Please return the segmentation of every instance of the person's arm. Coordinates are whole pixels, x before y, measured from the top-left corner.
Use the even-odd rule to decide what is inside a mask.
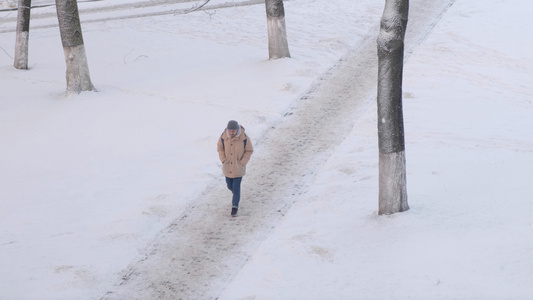
[[[241,160],[242,165],[246,165],[249,161],[254,150],[253,151],[253,147],[251,139],[247,136],[247,140],[246,145],[244,150],[244,154]]]
[[[220,161],[223,163],[226,159],[225,151],[224,146],[224,142],[222,138],[222,136],[220,136],[220,137],[217,144],[217,150],[219,154]]]

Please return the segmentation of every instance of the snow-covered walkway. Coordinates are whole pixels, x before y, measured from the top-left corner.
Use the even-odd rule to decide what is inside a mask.
[[[78,7],[81,21],[83,24],[130,19],[142,18],[166,15],[178,15],[187,14],[193,11],[205,11],[242,6],[262,4],[261,0],[242,0],[204,5],[206,1],[190,0],[158,0],[154,1],[138,0],[130,1],[88,0],[86,1],[78,1]],[[41,1],[32,1],[33,8],[31,18],[32,30],[57,27],[57,15],[55,9],[55,1],[43,0]],[[0,33],[15,32],[17,15],[13,10],[14,13],[3,18],[3,22],[0,25]],[[15,8],[3,8],[0,12],[12,10]]]
[[[348,134],[360,116],[366,113],[375,100],[377,72],[376,40],[377,32],[370,32],[361,44],[344,57],[313,85],[309,92],[293,105],[279,122],[273,125],[256,143],[257,152],[264,153],[259,157],[255,157],[248,173],[243,182],[243,201],[238,218],[229,218],[229,207],[226,200],[229,196],[222,183],[205,192],[200,198],[154,240],[139,260],[132,263],[124,272],[122,279],[101,299],[215,299],[248,260],[258,246],[276,226],[293,204],[308,190],[316,175],[316,171],[326,162],[337,146]],[[428,34],[454,0],[423,6],[417,0],[413,3],[407,52],[411,52]]]

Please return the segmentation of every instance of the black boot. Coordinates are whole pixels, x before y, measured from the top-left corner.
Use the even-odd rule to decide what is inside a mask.
[[[231,216],[235,217],[237,213],[238,209],[238,208],[233,207],[231,211]]]

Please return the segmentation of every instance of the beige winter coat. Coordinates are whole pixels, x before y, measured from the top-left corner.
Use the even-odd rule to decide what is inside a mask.
[[[240,132],[233,138],[229,138],[227,134],[227,130],[225,130],[219,139],[217,146],[220,159],[223,165],[223,172],[224,176],[231,178],[243,177],[246,173],[246,166],[253,152],[253,146],[250,138],[246,135],[244,127],[241,126]]]

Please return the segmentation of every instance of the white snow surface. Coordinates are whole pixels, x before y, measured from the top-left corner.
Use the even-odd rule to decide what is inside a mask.
[[[211,0],[211,5],[236,5],[184,14],[172,10],[185,9],[203,1],[177,4],[166,0],[141,12],[135,5],[150,1],[103,1],[79,3],[91,78],[98,91],[66,96],[65,65],[53,7],[33,9],[28,71],[13,69],[16,11],[0,11],[0,144],[0,300],[54,299],[99,299],[119,281],[122,273],[149,246],[154,237],[185,212],[210,187],[224,185],[215,142],[229,119],[239,120],[257,146],[247,172],[259,171],[253,165],[269,150],[261,147],[261,137],[277,124],[283,123],[286,112],[316,85],[327,71],[371,34],[377,37],[384,1],[366,0],[293,0],[284,2],[291,59],[268,61],[265,4],[239,6],[240,1]],[[378,174],[377,124],[375,104],[349,123],[355,123],[321,166],[309,166],[314,172],[308,188],[253,251],[239,271],[231,275],[218,299],[533,299],[533,203],[530,192],[533,164],[533,58],[530,33],[533,4],[530,0],[456,0],[406,58],[403,86],[409,211],[389,216],[377,216]],[[227,203],[219,213],[229,215],[231,201],[229,192],[221,194],[219,201]],[[243,213],[254,210],[243,196],[241,207]],[[4,1],[0,9],[11,7],[17,1]],[[131,4],[115,10],[105,8],[120,4]],[[32,1],[34,5],[52,1]],[[243,191],[249,189],[244,178]]]

